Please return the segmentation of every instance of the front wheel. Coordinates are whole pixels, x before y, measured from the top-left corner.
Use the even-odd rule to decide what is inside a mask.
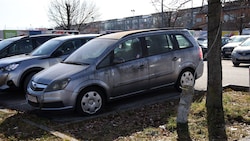
[[[238,67],[240,63],[234,62],[233,63],[234,67]]]
[[[80,93],[79,97],[77,98],[77,102],[76,109],[79,114],[86,115],[93,115],[98,113],[102,111],[104,107],[105,103],[104,96],[103,92],[97,88],[88,88]]]
[[[190,86],[194,86],[195,82],[195,79],[193,71],[189,70],[185,70],[181,72],[175,86],[177,90],[181,92],[183,90],[180,88],[186,85]]]
[[[24,93],[28,92],[27,91],[27,89],[29,82],[31,79],[37,72],[32,72],[26,76],[23,82],[23,87],[22,88]]]

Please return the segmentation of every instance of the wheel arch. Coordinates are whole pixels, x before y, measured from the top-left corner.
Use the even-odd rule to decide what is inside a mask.
[[[103,81],[102,83],[98,81],[99,82],[94,83],[88,82],[90,83],[86,85],[86,82],[85,85],[80,87],[74,90],[77,90],[73,93],[78,94],[75,96],[75,100],[73,101],[77,101],[78,97],[79,99],[80,93],[81,93],[87,89],[92,89],[90,88],[97,89],[98,89],[102,91],[104,95],[103,94],[105,102],[109,101],[108,100],[109,91],[107,90],[109,89],[108,86],[109,85],[106,85]],[[76,104],[76,102],[74,103]],[[74,106],[76,107],[76,105]]]
[[[23,83],[27,76],[32,73],[35,72],[37,73],[38,72],[44,69],[45,68],[37,67],[33,67],[35,68],[30,68],[25,71],[24,72],[21,76],[19,83],[19,87],[22,88],[24,84],[25,83]]]

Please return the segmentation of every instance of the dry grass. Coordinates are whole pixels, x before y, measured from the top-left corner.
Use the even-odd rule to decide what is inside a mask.
[[[37,115],[28,113],[20,113],[16,111],[0,112],[0,138],[3,140],[9,140],[13,141],[22,140],[51,140],[55,141],[60,140],[71,140],[67,137],[72,137],[72,139],[94,141],[110,140],[119,141],[150,141],[154,140],[169,141],[177,139],[176,126],[176,116],[178,100],[171,101],[168,101],[161,103],[150,105],[135,109],[131,109],[127,111],[122,111],[91,119],[68,124],[55,122],[44,118],[38,117]],[[223,93],[223,104],[225,113],[226,129],[229,141],[237,140],[250,135],[250,96],[249,92],[236,91],[227,89]],[[205,100],[205,93],[196,94],[201,98],[192,104],[189,116],[189,127],[191,138],[195,141],[206,141],[208,135],[207,130]],[[27,120],[43,126],[39,127],[34,126],[26,122]],[[56,131],[62,133],[66,136],[65,138],[56,134],[52,134]],[[47,127],[45,131],[43,127]]]

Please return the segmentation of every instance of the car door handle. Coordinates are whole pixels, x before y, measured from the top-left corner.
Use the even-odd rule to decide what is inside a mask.
[[[144,69],[144,65],[143,64],[139,66],[138,69]]]
[[[172,61],[176,61],[180,58],[177,57],[174,57],[173,56]]]

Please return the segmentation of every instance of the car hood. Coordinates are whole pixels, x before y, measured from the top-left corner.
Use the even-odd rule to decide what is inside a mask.
[[[40,58],[44,56],[34,56],[23,54],[21,55],[17,55],[13,56],[0,59],[0,66],[4,66],[10,64],[24,61],[36,58]]]
[[[35,77],[33,79],[35,82],[43,84],[49,84],[56,80],[65,79],[63,78],[68,78],[74,74],[75,74],[81,71],[86,69],[90,65],[79,65],[69,64],[59,63],[55,65],[54,65],[49,68],[42,71],[35,75]]]
[[[233,51],[240,52],[250,53],[250,46],[246,46],[242,47],[243,46],[239,46],[233,49],[235,50]]]
[[[236,42],[232,43],[229,43],[225,44],[222,48],[229,47],[234,47],[238,46],[241,42]]]

